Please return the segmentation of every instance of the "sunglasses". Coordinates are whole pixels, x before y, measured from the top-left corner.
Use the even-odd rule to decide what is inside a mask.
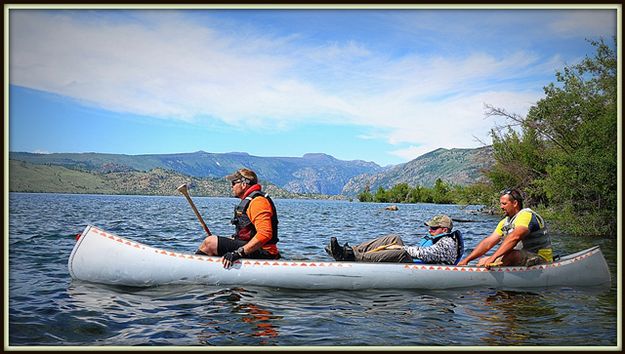
[[[239,183],[243,181],[239,179],[238,179],[236,180],[231,181],[231,185],[234,186]]]
[[[430,226],[429,229],[433,231],[435,231],[444,227],[440,226]]]
[[[522,198],[518,191],[511,189],[505,188],[507,189],[502,190],[500,193],[501,196],[506,195],[510,195],[512,198],[513,199],[517,201],[521,201],[522,199]]]

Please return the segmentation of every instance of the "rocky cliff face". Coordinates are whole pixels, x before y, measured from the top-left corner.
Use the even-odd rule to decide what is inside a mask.
[[[417,158],[404,164],[397,165],[385,171],[371,174],[363,174],[350,179],[343,188],[342,194],[353,195],[362,192],[368,184],[370,189],[374,191],[381,187],[388,189],[399,183],[406,183],[412,187],[419,185],[428,187],[432,187],[438,178],[451,185],[467,185],[484,180],[483,170],[489,168],[494,162],[492,156],[493,151],[491,146],[471,149],[438,149]]]

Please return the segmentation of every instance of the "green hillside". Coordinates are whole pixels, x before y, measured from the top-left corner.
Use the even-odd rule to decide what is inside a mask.
[[[157,195],[178,195],[176,188],[185,183],[189,184],[192,195],[203,196],[230,196],[231,190],[229,183],[223,179],[197,178],[188,176],[169,170],[157,168],[146,172],[138,171],[99,173],[79,171],[53,165],[37,165],[19,161],[10,160],[9,173],[9,192],[37,192],[91,194]],[[272,185],[266,185],[264,189],[277,198],[300,198],[303,196],[288,192]]]
[[[175,171],[183,175],[198,178],[222,178],[243,166],[255,171],[259,177],[293,193],[338,194],[349,179],[360,174],[375,172],[381,168],[377,164],[358,160],[350,161],[342,161],[325,154],[316,153],[306,154],[301,157],[259,157],[242,152],[220,153],[211,153],[200,151],[191,153],[135,155],[95,153],[60,153],[42,154],[23,152],[10,152],[9,156],[10,160],[17,160],[39,165],[54,165],[76,170],[93,173],[148,171],[159,169]]]
[[[9,171],[9,190],[12,192],[39,192],[62,193],[106,194],[117,194],[112,184],[100,175],[73,170],[58,166],[41,165],[37,165],[19,161],[10,160]]]

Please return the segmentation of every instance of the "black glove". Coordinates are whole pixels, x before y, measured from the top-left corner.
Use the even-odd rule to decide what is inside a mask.
[[[225,269],[226,268],[230,268],[235,261],[243,257],[244,257],[245,253],[243,249],[243,247],[241,247],[235,251],[232,251],[225,254],[224,255],[222,259],[222,263]]]

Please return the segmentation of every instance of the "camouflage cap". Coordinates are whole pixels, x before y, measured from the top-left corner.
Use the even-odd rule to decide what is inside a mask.
[[[252,185],[258,183],[258,179],[256,174],[254,171],[244,168],[236,171],[232,174],[224,177],[230,181],[240,180],[243,179],[247,180],[248,184]]]
[[[426,226],[435,227],[445,227],[451,230],[453,227],[453,223],[452,219],[448,216],[444,214],[440,214],[435,216],[430,220],[424,223]]]

